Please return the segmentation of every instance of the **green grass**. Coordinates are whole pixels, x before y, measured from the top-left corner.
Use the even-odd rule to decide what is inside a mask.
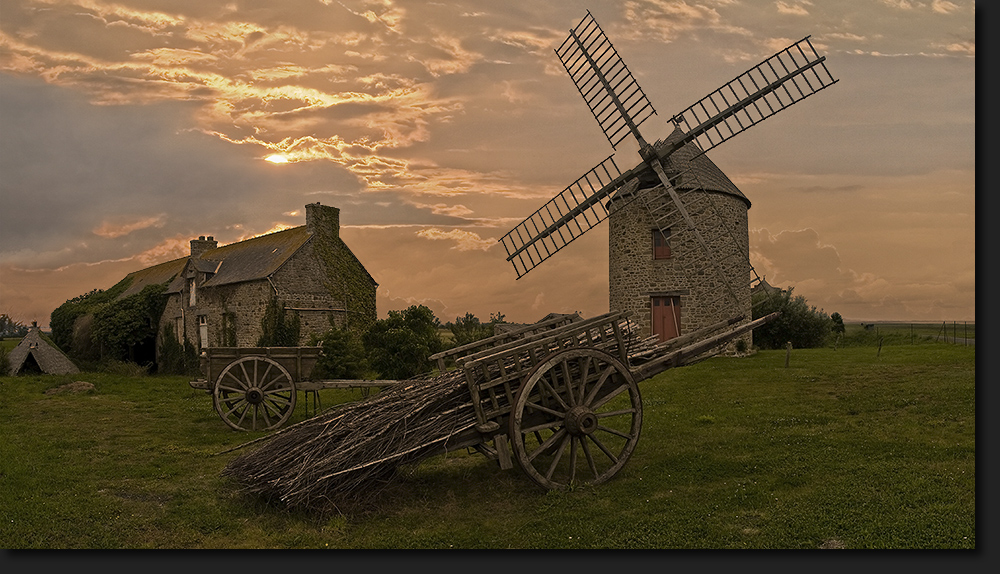
[[[793,350],[785,369],[785,351],[766,351],[744,359],[715,358],[640,382],[644,408],[643,435],[631,460],[610,483],[566,492],[543,492],[518,469],[503,471],[479,454],[462,452],[434,458],[400,472],[371,511],[355,516],[315,516],[273,508],[237,495],[219,472],[238,452],[214,454],[263,434],[233,432],[216,416],[207,393],[191,390],[184,377],[98,375],[0,377],[0,545],[4,548],[445,548],[698,548],[807,549],[823,547],[866,548],[976,548],[975,442],[975,348],[958,345],[928,344]],[[46,395],[43,391],[74,380],[90,381],[96,389],[83,395]],[[360,391],[323,390],[323,406],[361,397]],[[306,417],[301,394],[293,421]]]

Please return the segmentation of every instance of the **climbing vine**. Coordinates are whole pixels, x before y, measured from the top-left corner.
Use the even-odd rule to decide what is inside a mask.
[[[132,277],[127,277],[107,290],[95,289],[85,294],[70,299],[52,311],[50,318],[50,326],[52,333],[52,338],[56,345],[66,353],[79,357],[83,349],[73,349],[73,335],[75,322],[79,317],[93,313],[113,301],[125,291],[132,283]]]
[[[138,293],[103,304],[94,313],[94,321],[92,335],[95,341],[100,341],[105,357],[118,360],[130,360],[132,350],[135,346],[156,336],[160,320],[167,300],[163,295],[166,289],[166,284],[147,285]]]
[[[276,297],[272,297],[268,302],[261,320],[261,328],[262,332],[256,346],[265,347],[271,346],[284,347],[297,346],[300,338],[300,320],[297,312],[287,313],[282,302]]]

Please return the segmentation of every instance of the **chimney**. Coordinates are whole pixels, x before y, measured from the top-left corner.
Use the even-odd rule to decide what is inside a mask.
[[[190,243],[191,257],[198,257],[206,251],[217,248],[217,241],[215,241],[213,236],[198,236],[200,238],[191,240]]]
[[[314,234],[321,230],[331,233],[333,237],[339,236],[339,208],[328,206],[324,206],[319,203],[314,203],[305,205],[306,211],[306,224],[307,230],[310,234]]]

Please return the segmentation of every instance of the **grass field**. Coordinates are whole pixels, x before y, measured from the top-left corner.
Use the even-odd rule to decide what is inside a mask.
[[[785,368],[786,351],[765,351],[744,359],[715,358],[640,382],[644,408],[643,437],[628,464],[610,483],[563,492],[544,492],[518,470],[503,471],[479,454],[462,452],[434,458],[401,470],[370,511],[354,516],[318,516],[284,511],[240,496],[219,472],[238,452],[214,454],[262,435],[233,432],[214,414],[208,394],[190,389],[184,377],[134,377],[88,373],[69,376],[1,377],[0,387],[0,546],[7,549],[229,548],[612,549],[976,549],[976,428],[975,347],[924,342],[920,344],[793,350]],[[95,390],[80,394],[45,394],[71,381],[90,381]],[[361,398],[360,391],[325,390],[322,405]],[[307,416],[300,402],[293,421]]]

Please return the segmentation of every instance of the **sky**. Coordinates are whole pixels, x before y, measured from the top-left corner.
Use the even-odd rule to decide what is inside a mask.
[[[46,327],[52,310],[72,297],[114,285],[128,273],[189,254],[189,240],[209,234],[223,245],[305,223],[304,205],[316,202],[341,208],[342,237],[378,283],[377,313],[426,304],[443,323],[470,312],[484,320],[497,313],[514,322],[533,322],[552,312],[578,312],[587,318],[608,311],[607,223],[603,223],[518,280],[499,239],[534,210],[612,153],[623,170],[640,162],[632,138],[613,150],[553,51],[590,10],[658,112],[641,127],[650,142],[668,135],[670,117],[779,50],[808,35],[838,82],[715,148],[708,155],[749,198],[751,264],[769,284],[788,288],[827,313],[839,312],[847,321],[971,321],[975,319],[975,2],[952,0],[625,0],[556,1],[254,0],[0,0],[0,312]]]

